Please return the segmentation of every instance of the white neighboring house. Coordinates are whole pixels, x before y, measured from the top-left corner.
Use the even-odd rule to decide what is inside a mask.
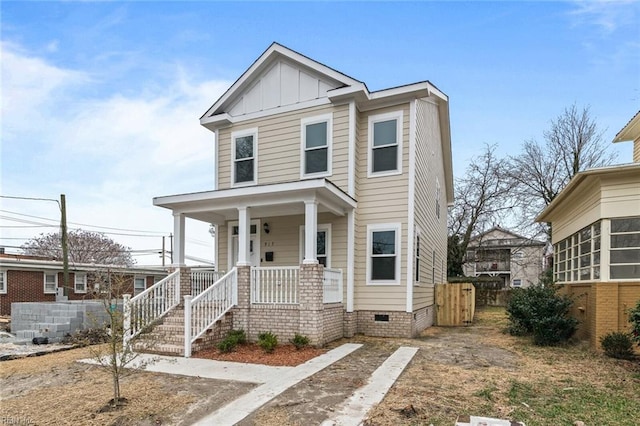
[[[464,276],[478,277],[482,276],[499,277],[503,282],[503,287],[527,287],[533,284],[537,284],[545,266],[545,242],[527,238],[499,227],[495,227],[470,239],[463,267]]]

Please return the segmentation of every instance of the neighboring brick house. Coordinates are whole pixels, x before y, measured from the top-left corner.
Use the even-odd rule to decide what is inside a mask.
[[[153,204],[170,210],[174,218],[174,266],[184,273],[185,284],[181,288],[188,292],[189,269],[184,266],[185,218],[212,224],[216,232],[216,265],[230,274],[226,282],[234,299],[224,309],[232,312],[234,328],[243,328],[253,340],[260,331],[271,330],[285,341],[296,333],[307,335],[315,345],[359,332],[370,335],[412,337],[433,323],[435,284],[446,281],[447,229],[447,206],[453,203],[453,182],[448,97],[430,82],[426,81],[370,92],[364,83],[274,42],[199,120],[212,133],[214,182],[210,191],[154,197]],[[206,333],[205,327],[192,326],[195,334]],[[203,324],[210,324],[212,319],[202,319]],[[191,303],[200,303],[201,295]]]
[[[554,248],[554,279],[565,286],[565,290],[577,298],[571,314],[580,320],[578,336],[589,340],[592,348],[599,348],[599,338],[610,332],[627,330],[629,326],[627,310],[635,305],[640,299],[640,111],[616,136],[613,142],[634,141],[633,163],[590,169],[576,174],[565,188],[538,217],[537,222],[552,222],[552,241]]]
[[[147,268],[131,268],[115,267],[111,265],[75,264],[69,266],[69,288],[63,289],[63,265],[61,261],[54,261],[43,258],[32,256],[0,254],[0,315],[11,315],[11,303],[24,302],[54,302],[58,300],[80,300],[93,298],[97,277],[103,280],[105,274],[117,275],[123,279],[131,294],[136,294],[151,286],[166,276],[167,272],[161,269]]]
[[[504,287],[526,287],[537,283],[544,269],[544,254],[546,243],[541,241],[530,239],[499,227],[495,227],[470,239],[463,267],[464,275],[470,277],[477,277],[484,276],[497,277],[501,279]]]

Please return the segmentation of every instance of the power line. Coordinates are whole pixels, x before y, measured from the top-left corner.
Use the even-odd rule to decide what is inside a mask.
[[[133,229],[110,227],[95,225],[72,222],[67,223],[80,226],[84,226],[101,229],[106,229],[119,231],[132,232],[148,233],[153,234],[158,234],[155,236],[166,236],[170,233],[163,233],[159,231],[152,231]],[[26,214],[17,212],[0,209],[0,212],[8,213],[12,214],[44,220],[52,221],[57,222],[58,220],[49,218],[31,215]]]

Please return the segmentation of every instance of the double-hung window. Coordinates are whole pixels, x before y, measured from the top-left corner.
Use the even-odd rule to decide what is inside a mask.
[[[87,285],[87,275],[82,273],[75,273],[74,276],[74,289],[75,293],[86,293]]]
[[[145,291],[146,287],[146,278],[144,277],[135,277],[134,280],[134,295],[137,295]]]
[[[375,225],[369,225],[367,229],[367,249],[368,253],[367,262],[367,275],[369,284],[400,284],[400,224],[377,224]]]
[[[331,174],[331,156],[332,134],[332,115],[325,115],[302,119],[301,124],[302,155],[301,162],[302,166],[301,177],[310,177],[327,176]]]
[[[369,116],[369,149],[368,176],[389,175],[401,173],[402,150],[402,131],[403,115],[402,111]]]
[[[55,272],[45,272],[44,275],[44,293],[47,294],[52,294],[57,292],[58,282],[58,274]]]
[[[0,294],[6,294],[7,292],[7,275],[6,271],[2,270],[0,270]]]
[[[239,186],[253,184],[257,183],[257,142],[258,134],[257,129],[249,129],[232,133],[233,148],[232,157],[232,162],[233,184]]]

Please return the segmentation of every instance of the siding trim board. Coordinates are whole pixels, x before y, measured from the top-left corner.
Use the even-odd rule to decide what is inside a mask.
[[[406,312],[413,312],[413,290],[415,273],[413,272],[414,266],[414,244],[415,222],[415,179],[416,157],[416,99],[410,102],[409,123],[409,154],[408,199],[407,218],[408,228],[407,232],[406,281]]]

